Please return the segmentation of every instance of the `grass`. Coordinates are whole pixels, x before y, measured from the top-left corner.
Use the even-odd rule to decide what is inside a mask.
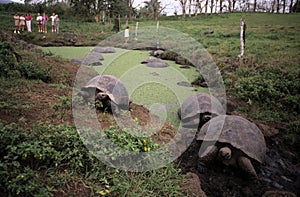
[[[91,51],[92,47],[67,47],[63,46],[65,47],[47,47],[42,48],[44,53],[48,53],[53,54],[59,57],[61,57],[65,59],[78,58],[83,58]]]
[[[247,27],[246,34],[245,63],[237,63],[242,67],[252,70],[263,67],[278,68],[286,72],[299,73],[299,62],[300,36],[298,32],[300,27],[297,22],[300,16],[298,13],[288,14],[284,15],[280,14],[260,13],[232,13],[212,16],[204,15],[190,18],[174,20],[170,17],[160,19],[160,44],[176,51],[176,47],[167,42],[169,40],[178,41],[179,44],[184,41],[186,36],[188,41],[193,39],[203,46],[218,64],[221,68],[229,65],[224,60],[228,59],[232,62],[238,61],[237,58],[240,52],[240,31],[239,23],[241,16],[245,19]],[[122,78],[126,83],[131,94],[136,87],[140,88],[132,95],[132,99],[139,102],[143,102],[142,95],[158,94],[163,96],[166,88],[174,92],[175,97],[170,96],[172,101],[181,100],[177,90],[187,97],[194,90],[170,85],[175,84],[183,79],[190,82],[197,77],[198,73],[193,71],[180,69],[172,63],[168,62],[173,70],[167,69],[162,69],[156,70],[140,65],[140,60],[149,55],[147,51],[142,51],[132,52],[124,50],[118,52],[116,56],[112,57],[105,57],[104,65],[95,69],[101,73],[112,74]],[[138,41],[130,40],[134,43],[141,43],[151,41],[154,47],[157,41],[156,28],[156,22],[149,20],[139,19],[139,24]],[[163,90],[161,94],[156,90],[151,90],[144,85],[145,89],[138,86],[146,81],[165,84],[165,87],[160,86]],[[224,74],[223,79],[229,82],[232,82],[245,76],[238,74],[239,70],[235,73],[231,73],[229,77]],[[215,32],[210,35],[203,35],[203,31],[207,29],[211,29]],[[135,21],[130,22],[132,37],[134,31]],[[116,40],[122,40],[122,33],[114,35]],[[188,55],[188,47],[183,47],[182,53]],[[160,77],[148,74],[158,72]],[[176,31],[184,32],[184,37]],[[170,71],[172,78],[166,77]],[[146,106],[150,107],[152,105],[145,102]],[[205,90],[198,89],[199,93]],[[265,120],[271,120],[267,116]],[[161,96],[162,100],[167,97]],[[264,115],[258,116],[254,117],[264,117]],[[199,46],[193,44],[190,46]],[[165,81],[159,80],[164,78]],[[180,72],[176,72],[177,68]],[[179,76],[183,73],[183,77]]]

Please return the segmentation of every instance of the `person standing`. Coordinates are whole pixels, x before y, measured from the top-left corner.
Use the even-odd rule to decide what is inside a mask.
[[[14,17],[15,27],[14,33],[19,33],[17,34],[21,33],[19,31],[19,26],[20,18],[18,14],[19,13],[15,13]]]
[[[19,27],[22,32],[24,32],[25,20],[25,18],[23,14],[21,14],[20,18],[19,16],[20,22],[19,23]]]
[[[129,26],[127,26],[124,33],[125,43],[128,43],[129,39],[129,30],[130,32],[129,28],[130,30]]]
[[[55,22],[56,16],[54,12],[51,17],[50,15],[51,20],[52,24],[51,22],[52,28],[52,32],[56,32]]]
[[[31,32],[31,22],[32,18],[30,14],[28,13],[27,12],[25,19],[26,17],[26,24],[28,33],[29,32]]]
[[[43,12],[42,23],[42,31],[45,33],[47,33],[47,28],[48,16],[44,13]]]
[[[39,12],[38,15],[36,19],[37,20],[38,28],[38,32],[42,32],[42,17]]]
[[[55,30],[58,35],[59,32],[59,26],[60,20],[58,16],[59,15],[55,15],[55,27],[56,29]]]

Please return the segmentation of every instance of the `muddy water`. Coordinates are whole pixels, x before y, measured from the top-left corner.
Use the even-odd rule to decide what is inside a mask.
[[[178,161],[184,172],[194,172],[200,177],[201,183],[201,187],[207,196],[221,196],[219,197],[230,196],[252,197],[261,196],[267,191],[282,190],[291,192],[299,196],[300,194],[300,173],[299,156],[298,156],[295,148],[287,145],[280,141],[280,136],[266,139],[267,146],[268,148],[265,161],[262,165],[255,165],[259,178],[258,180],[251,180],[239,169],[226,166],[218,162],[214,162],[210,164],[204,173],[199,173],[197,166],[197,155],[200,145],[196,142],[194,142]]]

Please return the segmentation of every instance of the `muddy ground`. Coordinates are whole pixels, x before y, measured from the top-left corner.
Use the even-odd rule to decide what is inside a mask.
[[[261,196],[268,191],[275,191],[276,196],[282,196],[279,191],[293,192],[296,196],[300,196],[300,176],[299,151],[299,142],[292,146],[282,139],[282,135],[277,125],[269,125],[261,128],[265,130],[274,131],[274,133],[262,132],[267,133],[265,137],[267,145],[267,154],[265,162],[261,165],[255,166],[258,173],[259,179],[254,181],[249,179],[245,174],[238,169],[225,166],[217,161],[211,164],[204,173],[200,173],[197,168],[197,154],[200,145],[195,141],[186,152],[176,161],[182,169],[183,173],[194,172],[200,179],[202,190],[209,196]],[[26,88],[18,88],[18,91],[11,95],[11,99],[23,97],[22,102],[35,107],[19,110],[6,112],[1,110],[0,119],[9,122],[17,122],[21,117],[25,117],[27,122],[28,126],[37,121],[48,121],[55,124],[66,123],[73,124],[71,108],[67,109],[62,118],[51,106],[59,101],[57,96],[71,96],[72,89],[66,86],[63,91],[52,85],[40,82],[34,82],[36,83],[26,84]],[[42,56],[44,61],[43,66],[52,66],[55,75],[53,83],[63,83],[71,87],[78,68],[76,64],[56,59],[52,57]],[[170,140],[176,132],[174,128],[166,123],[154,138],[157,143],[164,143]],[[132,118],[139,118],[140,125],[151,120],[148,110],[142,106],[133,104]],[[98,117],[102,125],[108,126],[112,124],[111,119],[104,115]],[[199,182],[191,182],[184,186],[193,190],[198,190],[199,188],[193,186]],[[36,54],[31,57],[24,55],[23,60],[31,58],[41,59],[41,54]],[[234,96],[230,96],[231,102],[236,103],[241,103]],[[233,111],[232,114],[238,114],[247,117],[247,114],[243,114]],[[287,196],[293,196],[290,192]],[[200,196],[199,192],[195,191]]]

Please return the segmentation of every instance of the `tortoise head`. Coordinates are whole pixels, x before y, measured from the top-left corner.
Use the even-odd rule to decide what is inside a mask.
[[[116,104],[117,104],[114,96],[112,96],[114,95],[108,92],[100,92],[96,94],[96,99],[98,99],[102,101],[107,100],[109,100]]]
[[[232,155],[232,152],[230,148],[228,147],[224,147],[220,149],[218,155],[221,160],[230,160]]]
[[[103,92],[99,92],[98,94],[97,92],[96,98],[100,100],[104,100],[109,98],[109,95],[108,94]]]
[[[201,116],[200,119],[201,119],[200,122],[205,123],[209,121],[212,117],[212,114],[208,113],[205,113],[200,115]]]

